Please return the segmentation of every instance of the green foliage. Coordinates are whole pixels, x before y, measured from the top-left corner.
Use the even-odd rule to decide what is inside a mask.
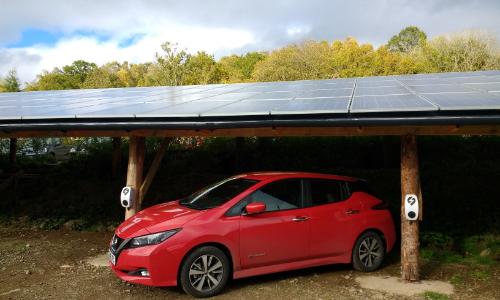
[[[390,51],[395,51],[407,53],[409,52],[418,46],[424,44],[428,36],[421,30],[417,27],[413,26],[409,26],[400,31],[399,34],[393,36],[389,41],[387,45]]]
[[[62,69],[56,68],[51,72],[43,71],[37,78],[35,82],[28,84],[26,90],[51,90],[74,89],[78,89],[83,87],[83,84],[89,75],[93,73],[97,68],[96,64],[87,62],[82,60],[78,60],[69,65],[65,65]]]
[[[147,85],[172,86],[182,85],[186,69],[185,65],[189,57],[188,53],[184,50],[179,50],[177,44],[168,42],[165,42],[161,47],[164,52],[163,55],[156,53],[156,63],[149,68],[146,78]]]
[[[185,64],[185,72],[182,84],[186,85],[219,83],[222,79],[223,73],[220,66],[216,62],[213,56],[208,54],[205,52],[198,52],[197,54],[192,56],[188,56],[187,60]]]
[[[422,232],[420,236],[420,239],[422,246],[427,247],[433,247],[433,248],[449,250],[452,249],[453,245],[453,238],[450,236],[446,234],[438,232],[430,231],[426,231],[428,232]]]
[[[453,237],[443,233],[431,231],[421,232],[420,238],[422,247],[421,250],[421,257],[428,260],[446,263],[460,263],[476,265],[491,265],[496,263],[496,259],[500,254],[500,236],[493,234],[465,236],[467,237],[459,236]]]
[[[110,88],[123,87],[127,85],[121,80],[119,76],[119,72],[123,70],[121,65],[117,62],[112,62],[106,64],[99,68],[92,70],[86,77],[84,81],[81,85],[82,88]]]
[[[19,81],[17,77],[17,73],[16,70],[12,69],[7,74],[5,78],[0,78],[0,92],[19,92],[20,90],[20,86]]]
[[[271,52],[265,59],[258,62],[255,66],[253,77],[256,81],[281,81],[290,80],[313,79],[331,78],[334,76],[330,61],[332,56],[332,47],[325,41],[320,42],[312,41],[308,41],[301,44],[294,44]]]
[[[78,61],[74,61],[71,65],[64,66],[63,68],[63,72],[69,76],[70,76],[76,81],[80,84],[84,82],[87,76],[96,69],[97,69],[97,65],[94,63],[87,62],[82,60],[76,60]]]
[[[426,299],[433,300],[447,300],[451,299],[450,297],[444,294],[439,293],[430,291],[425,291],[422,296]]]
[[[420,50],[429,62],[437,71],[442,72],[475,71],[489,69],[496,69],[500,68],[500,54],[496,41],[493,37],[477,32],[465,32],[459,34],[437,37],[431,40],[427,45],[423,46]]]
[[[224,77],[223,76],[224,82],[230,83],[250,81],[256,65],[260,61],[264,60],[268,56],[264,53],[256,52],[250,52],[240,56],[236,55],[227,56],[220,59],[219,64],[221,67]]]
[[[364,44],[360,45],[354,38],[349,38],[344,41],[335,41],[332,46],[333,55],[332,56],[333,77],[349,77],[370,76],[375,74],[373,67],[375,55],[373,47],[369,44]]]

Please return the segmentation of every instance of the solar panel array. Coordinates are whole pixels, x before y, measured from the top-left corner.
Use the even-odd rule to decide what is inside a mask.
[[[169,87],[147,87],[104,89],[28,92],[14,93],[0,93],[0,120],[30,120],[108,118],[163,118],[261,116],[269,115],[360,114],[402,112],[428,112],[482,110],[500,110],[500,71],[445,73],[319,80],[259,83],[223,84]]]

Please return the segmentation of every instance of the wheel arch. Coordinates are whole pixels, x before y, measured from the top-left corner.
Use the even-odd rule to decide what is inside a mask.
[[[378,234],[382,240],[384,244],[384,248],[386,255],[389,251],[389,247],[388,242],[383,231],[375,227],[371,228],[368,228],[363,231],[357,235],[351,248],[351,262],[352,260],[352,251],[353,251],[357,241],[362,235],[368,232],[374,232]]]

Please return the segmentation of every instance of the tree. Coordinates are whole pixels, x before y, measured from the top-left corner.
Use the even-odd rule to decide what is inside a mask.
[[[332,49],[329,44],[325,41],[318,42],[314,41],[308,41],[303,43],[290,45],[274,51],[269,54],[265,59],[256,63],[252,78],[257,81],[275,81],[294,80],[331,78],[333,73],[329,62],[332,54]]]
[[[208,55],[206,52],[202,51],[197,53],[196,55],[189,56],[185,64],[185,72],[183,80],[183,84],[189,85],[198,84],[208,84],[217,83],[221,81],[222,76],[222,72],[220,68],[217,64],[212,55]]]
[[[12,70],[9,70],[6,77],[1,80],[0,81],[0,91],[7,92],[19,92],[20,90],[20,86],[19,81],[17,77],[17,73],[15,69],[10,69]]]
[[[114,62],[108,63],[100,67],[93,70],[86,75],[85,81],[81,84],[81,88],[112,88],[123,87],[127,84],[123,82],[118,75],[118,73],[122,69],[122,65],[116,61]]]
[[[436,37],[429,42],[427,47],[421,49],[429,62],[436,70],[441,72],[462,71],[475,71],[487,69],[496,69],[500,68],[500,54],[497,43],[496,38],[493,36],[479,32],[470,31],[446,36]]]
[[[96,69],[97,69],[97,65],[94,63],[87,62],[83,60],[75,60],[71,65],[67,65],[63,67],[63,72],[68,75],[74,78],[80,84],[82,84],[85,80],[88,75]]]
[[[146,84],[149,85],[171,86],[182,85],[186,69],[185,65],[190,55],[184,50],[179,51],[175,43],[166,42],[161,46],[164,52],[164,55],[156,54],[156,64],[151,65],[147,75]]]
[[[256,65],[259,61],[261,61],[265,59],[267,55],[265,53],[257,52],[250,52],[243,55],[233,55],[220,58],[219,64],[223,73],[225,83],[226,82],[239,82],[250,81]]]
[[[409,26],[400,31],[399,34],[395,35],[390,39],[388,43],[388,47],[390,51],[402,52],[407,53],[411,51],[411,50],[425,42],[427,38],[426,34],[416,26]]]
[[[31,91],[36,90],[55,90],[72,89],[76,89],[80,88],[79,82],[72,77],[64,73],[60,68],[54,68],[53,72],[44,71],[38,75],[36,81],[32,83],[27,86],[27,90]]]
[[[74,89],[79,89],[85,81],[88,75],[95,71],[98,66],[94,63],[90,63],[82,60],[78,60],[69,65],[63,66],[63,69],[54,68],[52,72],[44,71],[36,77],[38,79],[34,82],[27,85],[27,90],[51,90]]]
[[[333,54],[332,55],[331,61],[334,77],[345,77],[368,76],[375,74],[374,65],[374,59],[375,55],[373,47],[371,44],[360,44],[353,38],[348,38],[344,41],[334,41],[332,45]]]

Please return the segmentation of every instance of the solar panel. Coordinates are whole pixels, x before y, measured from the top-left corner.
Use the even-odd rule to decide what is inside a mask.
[[[5,122],[12,120],[88,119],[139,118],[230,117],[244,116],[289,115],[308,115],[331,114],[337,116],[352,113],[368,115],[375,113],[405,112],[434,113],[441,111],[500,110],[500,70],[478,72],[460,72],[433,74],[412,74],[408,75],[337,79],[310,80],[283,82],[271,82],[201,85],[166,87],[145,87],[102,89],[0,93],[0,121]]]
[[[358,96],[353,98],[350,112],[356,113],[377,112],[394,112],[417,111],[436,111],[438,108],[422,98],[412,94],[407,94],[405,95],[388,95],[366,96]]]
[[[479,93],[454,94],[454,93],[426,95],[427,98],[438,105],[439,105],[440,110],[446,111],[447,110],[483,110],[500,109],[500,96],[492,94],[477,92]]]

